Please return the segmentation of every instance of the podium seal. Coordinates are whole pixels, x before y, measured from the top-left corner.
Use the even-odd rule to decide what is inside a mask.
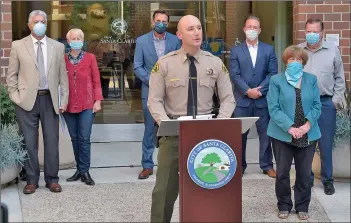
[[[220,140],[210,139],[201,142],[194,147],[188,156],[187,165],[188,172],[190,176],[194,183],[203,188],[208,189],[216,189],[224,186],[229,183],[235,174],[237,166],[237,160],[235,154],[230,146]]]

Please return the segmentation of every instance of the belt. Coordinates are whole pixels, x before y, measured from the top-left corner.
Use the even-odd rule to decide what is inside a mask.
[[[38,90],[38,93],[36,94],[41,95],[49,95],[50,93],[50,91],[48,90]]]
[[[331,98],[333,96],[327,95],[321,95],[320,98]]]
[[[169,115],[167,116],[171,119],[177,119],[182,116],[173,116]]]

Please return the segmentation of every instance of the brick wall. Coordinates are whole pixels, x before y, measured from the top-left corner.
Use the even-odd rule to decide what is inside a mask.
[[[135,6],[135,8],[131,16],[132,20],[131,28],[132,28],[134,32],[134,36],[137,37],[150,31],[151,29],[151,20],[150,13],[151,11],[150,6],[150,2],[132,2]]]
[[[250,12],[250,2],[248,1],[226,1],[226,7],[225,11],[226,23],[225,29],[226,33],[226,43],[230,45],[231,47],[235,42],[237,37],[238,38],[240,42],[241,41],[245,40],[245,35],[243,31],[242,30],[244,26],[245,21]]]
[[[232,46],[236,40],[237,34],[236,32],[233,32],[233,27],[236,27],[240,24],[237,24],[237,20],[235,18],[236,11],[237,7],[237,3],[233,1],[231,2],[227,1],[229,2],[226,2],[226,12],[225,10],[226,16],[226,38],[225,42],[229,45]],[[235,29],[234,29],[235,31],[237,30]]]
[[[7,72],[8,62],[10,51],[12,39],[12,20],[11,5],[11,1],[1,1],[1,13],[0,17],[1,27],[1,50],[0,54],[1,56],[0,63],[1,67],[0,68],[0,82],[5,83],[5,77]]]
[[[336,0],[322,1],[308,0],[310,1],[301,1],[295,0],[293,4],[294,4],[293,12],[294,28],[293,32],[294,34],[294,44],[296,44],[305,41],[305,35],[304,33],[306,20],[312,17],[316,17],[321,19],[324,23],[325,34],[340,34],[339,48],[341,52],[342,58],[344,64],[345,76],[346,80],[350,81],[350,13],[350,1],[340,1]]]

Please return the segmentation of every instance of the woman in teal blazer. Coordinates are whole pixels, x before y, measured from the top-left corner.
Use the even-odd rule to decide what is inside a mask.
[[[303,72],[303,66],[307,63],[308,55],[303,49],[296,46],[289,46],[283,53],[283,60],[286,66],[285,73],[278,74],[271,77],[267,98],[270,121],[268,127],[267,134],[271,137],[273,150],[276,162],[276,170],[277,174],[275,188],[279,210],[278,217],[283,218],[288,218],[293,205],[291,198],[290,179],[289,173],[291,168],[292,161],[294,158],[296,173],[296,180],[294,189],[295,203],[295,209],[298,215],[299,219],[304,220],[308,219],[308,208],[311,197],[311,175],[312,163],[317,141],[321,136],[317,120],[321,113],[321,108],[320,95],[316,76],[309,73]]]

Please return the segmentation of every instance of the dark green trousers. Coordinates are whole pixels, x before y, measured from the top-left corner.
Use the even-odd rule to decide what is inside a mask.
[[[174,204],[177,198],[179,191],[179,166],[178,159],[179,161],[178,148],[178,137],[162,137],[159,142],[158,162],[158,166],[156,174],[156,183],[152,195],[151,222],[170,222],[172,217],[173,212]]]

